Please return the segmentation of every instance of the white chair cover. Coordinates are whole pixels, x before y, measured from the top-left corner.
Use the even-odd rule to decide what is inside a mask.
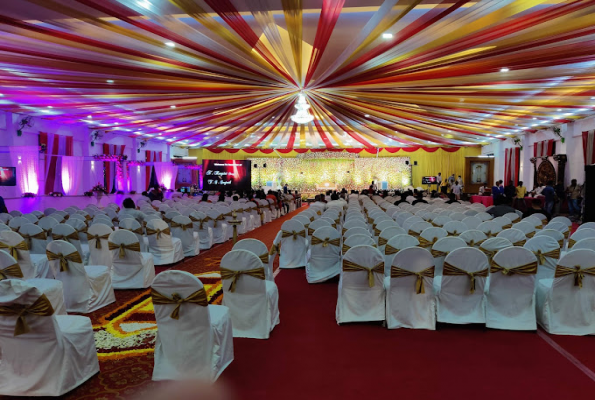
[[[243,239],[239,241],[233,246],[232,250],[246,250],[251,252],[257,255],[261,260],[265,269],[266,280],[270,281],[274,281],[273,267],[275,255],[269,255],[269,250],[265,244],[261,241],[257,239],[250,239]]]
[[[52,228],[52,240],[64,240],[74,245],[77,250],[83,259],[83,261],[88,260],[89,252],[88,245],[82,245],[80,241],[78,233],[72,226],[62,223],[61,223]]]
[[[568,250],[572,249],[575,244],[579,241],[583,239],[590,238],[595,238],[595,229],[587,229],[589,228],[585,229],[578,230],[573,234],[570,237],[568,244]]]
[[[537,330],[535,310],[535,287],[537,268],[537,259],[531,251],[525,248],[517,247],[509,247],[500,251],[493,257],[490,274],[486,288],[486,324],[488,328],[512,330]]]
[[[502,231],[502,227],[498,224],[492,221],[485,221],[480,224],[477,228],[477,230],[479,230],[486,234],[487,237],[496,237],[498,233]]]
[[[443,275],[437,298],[437,318],[439,322],[458,324],[479,323],[485,323],[485,306],[484,289],[486,277],[473,275],[473,280],[468,273],[487,275],[489,267],[487,256],[478,249],[466,247],[454,250],[444,259],[444,264],[449,264],[463,271],[460,275]],[[474,289],[472,293],[473,285],[474,281]]]
[[[319,227],[314,233],[312,237],[311,250],[311,254],[306,269],[306,276],[308,283],[313,283],[322,282],[332,278],[340,274],[341,270],[341,236],[334,227]]]
[[[384,249],[385,276],[386,277],[390,277],[390,267],[392,264],[393,259],[398,252],[403,249],[408,247],[419,246],[419,239],[413,236],[405,234],[399,234],[389,239]]]
[[[443,273],[443,264],[446,256],[456,249],[466,247],[467,246],[464,240],[458,237],[445,237],[438,240],[432,245],[431,249],[429,249],[434,259],[435,270],[434,275],[434,284],[436,288],[438,292]]]
[[[510,241],[514,246],[518,246],[523,247],[527,239],[524,232],[515,228],[509,228],[511,229],[506,229],[497,234],[497,238],[504,238]]]
[[[193,223],[194,231],[198,233],[199,239],[199,245],[200,249],[210,249],[213,244],[213,229],[209,227],[208,220],[206,220],[207,216],[204,212],[194,211],[189,216]]]
[[[594,229],[595,231],[595,222],[588,222],[581,224],[577,229],[577,230],[588,229]]]
[[[475,215],[478,218],[484,222],[493,219],[493,217],[491,214],[482,211]]]
[[[559,260],[555,279],[543,279],[538,282],[537,291],[537,318],[540,325],[549,333],[567,335],[591,335],[595,334],[595,291],[595,277],[594,272],[588,273],[582,272],[581,274],[574,272],[577,267],[581,270],[589,269],[593,271],[595,256],[595,251],[586,249],[580,249],[569,252]]]
[[[28,224],[24,224],[20,227],[19,232],[28,242],[28,245],[30,254],[40,254],[45,256],[45,249],[48,242],[47,237],[45,233],[42,228],[36,225],[30,223]],[[40,237],[33,237],[37,235]]]
[[[464,232],[464,231],[468,230],[468,228],[466,224],[460,221],[450,221],[446,223],[445,223],[443,227],[448,233],[451,236],[457,236]]]
[[[543,229],[537,231],[534,237],[543,236],[548,236],[556,240],[559,244],[560,248],[564,248],[564,239],[565,241],[564,235],[562,232],[552,229]]]
[[[158,330],[155,346],[155,364],[153,372],[153,380],[171,380],[200,379],[210,381],[216,380],[223,371],[233,360],[233,335],[229,309],[223,306],[213,305],[206,306],[184,301],[181,305],[160,303],[154,299],[154,307]],[[184,300],[199,291],[205,290],[203,284],[193,275],[184,271],[164,271],[153,282],[152,289],[161,295],[173,300],[176,294]],[[172,318],[172,313],[178,309],[177,319]]]
[[[595,238],[587,238],[579,241],[572,247],[571,251],[579,249],[595,249]]]
[[[466,242],[469,247],[478,247],[483,241],[487,239],[487,235],[484,233],[476,229],[470,229],[460,234],[458,237],[462,239]]]
[[[442,228],[438,227],[432,227],[427,228],[422,231],[418,238],[420,242],[420,247],[425,248],[430,248],[440,239],[449,235],[446,230]]]
[[[108,266],[92,265],[84,266],[80,263],[68,260],[66,268],[61,268],[61,259],[49,260],[49,262],[55,276],[58,280],[62,281],[66,308],[70,312],[89,313],[115,302],[115,297],[111,282],[110,272]],[[59,240],[50,242],[47,247],[47,250],[57,255],[67,256],[76,252],[76,248],[71,244],[67,242]]]
[[[0,231],[0,242],[4,248],[9,254],[13,252],[11,248],[14,248],[17,255],[15,258],[19,264],[24,275],[24,279],[41,278],[54,278],[53,274],[49,267],[49,265],[46,255],[36,254],[31,255],[29,251],[27,242],[19,233],[11,231]],[[19,248],[23,242],[25,242],[26,248]]]
[[[406,234],[406,231],[395,223],[395,225],[389,225],[385,228],[382,229],[380,234],[377,239],[378,247],[379,251],[384,254],[384,250],[387,243],[389,239],[397,235]]]
[[[273,245],[280,246],[279,267],[282,268],[297,268],[306,266],[307,262],[308,242],[306,229],[302,223],[294,220],[288,220],[283,223],[280,230],[274,240]],[[285,238],[283,232],[287,232]],[[295,231],[295,235],[291,234]]]
[[[537,257],[538,263],[538,272],[537,270],[536,280],[547,279],[553,279],[556,266],[560,257],[560,244],[554,239],[550,237],[541,235],[543,236],[536,236],[533,238],[528,240],[523,247],[533,252],[533,254]]]
[[[194,232],[192,220],[188,217],[182,215],[178,215],[173,217],[171,225],[171,233],[174,238],[178,238],[182,243],[182,249],[185,257],[192,257],[198,255],[200,251],[200,240],[198,234]]]
[[[483,221],[475,216],[468,216],[461,221],[467,226],[468,230],[475,230],[482,222]]]
[[[144,231],[142,226],[140,222],[133,218],[128,217],[122,218],[119,222],[119,230],[127,230],[133,232],[136,236],[140,244],[141,252],[148,253],[148,239],[144,235]]]
[[[110,250],[113,265],[112,274],[112,284],[115,289],[136,289],[150,287],[155,276],[155,269],[152,254],[124,248],[121,255],[120,247]],[[129,231],[121,229],[109,235],[109,242],[118,245],[131,245],[135,243],[139,243],[136,235]]]
[[[91,321],[88,317],[60,315],[43,316],[28,314],[24,317],[30,329],[28,333],[14,336],[15,327],[17,316],[0,316],[0,348],[2,348],[2,361],[0,365],[0,391],[3,395],[26,396],[60,396],[72,390],[99,372],[99,367]],[[0,306],[9,306],[15,304],[31,305],[37,301],[42,293],[36,288],[25,281],[9,279],[0,282]]]
[[[108,246],[108,241],[109,235],[114,232],[108,225],[101,223],[97,223],[90,226],[87,231],[89,254],[88,264],[93,265],[103,265],[108,266],[111,271],[112,263],[112,255]],[[99,237],[99,243],[98,245],[96,237]]]
[[[395,255],[392,263],[391,276],[385,279],[386,293],[386,316],[388,329],[402,328],[425,329],[435,330],[436,320],[436,304],[433,283],[434,260],[429,252],[421,248],[412,247],[404,249]]]
[[[258,278],[243,272],[232,287],[235,278],[223,279],[223,305],[229,307],[232,323],[234,337],[241,337],[263,339],[268,339],[272,330],[280,321],[278,303],[279,296],[277,287],[274,282]],[[234,272],[256,270],[263,268],[262,263],[258,256],[250,251],[242,250],[233,250],[224,255],[221,261],[221,268]],[[222,277],[225,275],[222,270]]]
[[[337,323],[364,321],[385,321],[385,293],[382,270],[384,269],[384,257],[376,248],[369,246],[354,246],[343,255],[343,264],[340,276],[336,314]],[[346,261],[363,267],[368,270],[346,271]],[[372,271],[380,268],[380,272]]]
[[[183,260],[184,256],[182,249],[182,243],[179,238],[174,238],[169,234],[164,232],[170,228],[164,220],[154,219],[147,222],[147,235],[149,243],[149,252],[154,256],[154,265],[163,265],[172,264],[177,262]],[[155,234],[148,234],[150,229],[159,232]]]
[[[228,229],[229,225],[225,222],[225,218],[220,211],[211,209],[206,211],[205,213],[209,218],[207,222],[208,226],[211,230],[213,234],[213,243],[221,243],[225,242],[228,238]]]

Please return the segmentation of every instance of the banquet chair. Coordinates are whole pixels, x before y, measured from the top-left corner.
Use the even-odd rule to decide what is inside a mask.
[[[364,219],[362,218],[352,218],[345,221],[345,222],[342,226],[342,234],[344,235],[349,229],[359,227],[357,228],[362,228],[367,229],[367,225]]]
[[[499,251],[505,248],[512,247],[513,245],[509,240],[502,237],[493,237],[495,238],[490,238],[486,240],[479,246],[479,250],[485,254],[488,258],[489,263],[495,254]]]
[[[45,255],[37,254],[30,255],[28,243],[19,233],[11,231],[2,231],[0,234],[0,250],[5,250],[14,257],[23,271],[25,279],[40,278],[48,278],[50,279],[54,277],[50,269],[47,257]]]
[[[47,216],[48,216],[57,211],[57,209],[52,207],[49,207],[44,210],[44,215]]]
[[[537,321],[549,334],[574,335],[591,335],[595,334],[595,290],[595,251],[588,249],[577,249],[569,252],[558,261],[553,279],[542,279],[538,282],[536,295],[537,305]]]
[[[439,215],[433,219],[431,223],[433,226],[438,227],[443,227],[444,225],[452,220],[449,216]]]
[[[587,238],[580,240],[569,250],[572,251],[580,249],[595,249],[595,238]]]
[[[491,221],[497,224],[503,230],[512,228],[512,223],[509,218],[503,217],[505,216],[499,216],[501,217],[496,217],[493,219]]]
[[[409,247],[419,246],[420,242],[418,238],[410,235],[404,234],[400,234],[390,238],[384,248],[384,252],[383,254],[385,266],[385,277],[390,276],[390,266],[396,254],[403,249]]]
[[[568,241],[568,250],[569,250],[579,241],[583,239],[590,238],[595,238],[595,229],[582,229],[574,232],[570,237]]]
[[[569,237],[570,233],[570,231],[567,225],[561,222],[551,222],[545,226],[543,230],[551,229],[555,230],[563,234],[565,241],[566,242]]]
[[[349,322],[376,321],[385,321],[385,294],[384,281],[384,257],[377,249],[371,246],[355,246],[348,250],[343,257],[339,283],[338,296],[336,311],[336,320],[338,324]]]
[[[0,222],[6,224],[13,218],[12,215],[11,215],[7,213],[0,213]]]
[[[35,224],[38,222],[39,218],[33,214],[31,213],[27,213],[29,214],[23,214],[22,217],[28,220],[30,224]]]
[[[64,302],[63,288],[61,282],[53,279],[42,279],[34,277],[35,271],[26,264],[20,265],[14,257],[4,250],[0,250],[0,281],[7,279],[21,279],[26,281],[31,285],[36,287],[47,297],[56,313],[60,315],[65,315],[67,314]]]
[[[489,220],[493,219],[493,216],[490,214],[484,211],[482,211],[475,215],[478,218],[483,222],[489,221]]]
[[[224,255],[221,261],[221,272],[223,291],[223,305],[229,308],[232,324],[234,337],[240,337],[262,339],[268,339],[273,328],[280,322],[278,305],[279,295],[277,287],[273,281],[268,281],[260,258],[255,254],[246,250],[232,250]]]
[[[534,237],[543,236],[548,236],[556,240],[561,248],[565,247],[564,246],[564,239],[565,241],[564,235],[562,232],[552,229],[544,229],[537,231]]]
[[[182,250],[185,257],[192,257],[198,255],[200,251],[200,240],[198,234],[194,232],[192,220],[188,217],[182,215],[174,216],[170,224],[170,228],[172,236],[181,240],[182,244]]]
[[[140,251],[143,253],[148,253],[148,240],[143,234],[143,228],[139,221],[134,218],[128,217],[122,218],[119,222],[119,230],[126,230],[131,232],[135,234],[139,242],[140,246]]]
[[[387,243],[388,243],[389,239],[397,235],[406,234],[405,230],[394,223],[396,225],[387,225],[387,227],[382,229],[380,234],[377,239],[377,243],[379,251],[384,255],[384,250]]]
[[[84,244],[88,245],[87,234],[88,227],[85,221],[83,220],[78,219],[74,218],[69,218],[66,222],[66,224],[71,226],[76,230],[79,237],[80,244]]]
[[[114,289],[137,289],[149,287],[152,283],[155,276],[155,269],[152,254],[140,252],[140,243],[137,237],[133,232],[122,229],[110,234],[108,240],[108,247],[112,257],[112,285]]]
[[[169,226],[165,221],[158,219],[152,219],[147,224],[146,228],[147,232],[149,252],[154,256],[154,265],[166,265],[175,263],[184,259],[184,255],[182,248],[182,243],[180,239],[171,236],[171,232]]]
[[[419,246],[426,249],[430,248],[440,239],[448,236],[448,232],[442,228],[430,226],[422,231],[420,235],[417,237],[419,241]]]
[[[478,211],[474,209],[467,209],[464,213],[465,216],[468,217],[474,216],[480,211]]]
[[[486,287],[486,326],[489,328],[511,330],[536,330],[537,326],[535,310],[535,286],[538,263],[536,256],[528,248],[516,247],[509,247],[500,251],[493,257],[490,267],[490,273]]]
[[[100,371],[99,367],[93,331],[90,319],[82,316],[57,315],[40,290],[27,281],[11,279],[0,281],[0,308],[17,309],[25,307],[35,310],[22,316],[26,323],[21,329],[17,323],[19,316],[16,310],[0,314],[0,348],[2,348],[2,361],[0,365],[0,394],[16,396],[60,396],[74,389]]]
[[[562,223],[570,230],[572,226],[572,221],[567,217],[562,216],[558,216],[551,219],[550,223]]]
[[[271,210],[267,201],[263,199],[259,200],[258,201],[258,205],[261,215],[261,224],[263,225],[271,222]]]
[[[208,304],[206,291],[201,281],[193,275],[184,271],[164,271],[156,277],[152,285],[152,298],[158,332],[155,345],[154,366],[152,380],[169,380],[201,379],[207,381],[215,381],[223,371],[233,360],[233,334],[229,309],[224,306]],[[184,299],[180,303],[178,299]]]
[[[307,234],[303,224],[298,221],[292,220],[288,220],[283,223],[273,242],[273,246],[271,254],[279,253],[279,268],[297,268],[306,266],[307,262],[308,243]]]
[[[483,221],[477,228],[477,230],[479,230],[483,232],[489,238],[494,238],[496,237],[498,233],[502,231],[502,229],[500,225],[491,221]]]
[[[535,235],[536,231],[535,226],[532,224],[528,222],[518,222],[514,224],[513,223],[512,228],[517,229],[523,232],[527,238],[531,238]]]
[[[502,231],[496,236],[499,238],[504,238],[510,241],[514,246],[523,247],[527,240],[524,232],[518,229],[514,228],[510,228]]]
[[[456,249],[460,248],[467,247],[466,241],[458,237],[447,236],[437,240],[429,250],[434,260],[434,266],[435,266],[433,282],[437,293],[439,288],[443,274],[443,264],[446,256]]]
[[[335,228],[328,226],[317,228],[311,238],[310,256],[306,268],[306,278],[309,283],[316,283],[328,280],[340,274],[341,270],[341,237]]]
[[[468,247],[454,249],[444,260],[443,275],[438,289],[437,302],[437,320],[440,322],[456,324],[485,323],[485,307],[484,288],[489,269],[488,259],[480,250]]]
[[[70,215],[71,214],[75,213],[75,212],[79,209],[73,206],[69,206],[64,209],[64,211]]]
[[[245,203],[245,207],[249,207],[244,211],[248,210],[252,218],[253,229],[260,227],[262,224],[261,215],[257,204],[253,201]]]
[[[111,271],[112,263],[112,255],[109,250],[108,241],[110,234],[114,232],[110,227],[102,223],[97,223],[90,226],[87,231],[89,255],[88,262],[89,265],[103,265],[109,267]]]
[[[114,230],[115,227],[112,220],[109,217],[97,216],[91,221],[90,226],[91,226],[99,224],[105,225],[109,227],[110,229]]]
[[[320,218],[312,222],[307,225],[304,225],[307,230],[308,238],[308,242],[310,243],[312,236],[314,233],[316,229],[323,227],[331,227],[331,228],[336,230],[336,229],[333,225],[332,221],[327,218]]]
[[[63,223],[66,219],[63,214],[58,211],[56,211],[49,216],[47,217],[54,219],[59,223]]]
[[[527,217],[522,219],[521,222],[526,222],[530,223],[534,226],[536,230],[540,230],[543,229],[542,221],[537,217],[535,215],[531,215]]]
[[[357,227],[349,228],[348,230],[343,233],[343,239],[345,239],[353,235],[366,235],[372,237],[370,231],[366,228],[359,226]]]
[[[356,246],[365,245],[374,247],[378,247],[375,241],[370,235],[359,234],[355,234],[357,235],[352,235],[346,238],[343,238],[343,244],[341,249],[343,255],[351,248]]]
[[[503,216],[506,218],[513,224],[521,221],[521,218],[517,213],[513,212],[509,212],[511,213],[507,213]]]
[[[213,229],[208,226],[208,219],[207,215],[203,212],[197,211],[193,211],[189,217],[193,223],[193,227],[194,231],[198,233],[199,239],[199,247],[202,251],[202,249],[210,249],[213,244]]]
[[[22,212],[18,210],[13,210],[9,212],[10,215],[14,217],[20,217],[22,216]]]
[[[594,229],[595,231],[595,222],[586,222],[578,226],[577,231],[579,230],[586,229]]]
[[[214,209],[210,209],[204,213],[208,216],[207,225],[211,230],[213,234],[213,243],[222,243],[226,241],[229,236],[228,231],[229,225],[225,222],[225,218],[220,211]]]
[[[183,215],[181,213],[175,210],[169,210],[163,215],[163,219],[171,228],[171,223],[174,217]]]
[[[89,250],[88,245],[82,245],[79,239],[78,233],[72,226],[65,224],[61,223],[52,228],[52,240],[63,240],[73,244],[83,259],[84,260],[88,260],[89,254]],[[106,265],[100,263],[97,265]]]
[[[435,330],[436,322],[436,302],[433,288],[434,260],[431,254],[422,248],[410,247],[403,250],[396,254],[390,268],[390,277],[385,278],[386,302],[386,320],[388,329],[405,328]]]
[[[8,225],[13,231],[18,232],[21,225],[30,223],[30,221],[25,218],[19,216],[15,216],[17,217],[13,217],[9,222],[8,220]]]
[[[310,221],[309,217],[305,216],[307,215],[302,215],[302,213],[301,213],[290,219],[292,220],[299,221],[306,229],[308,228],[310,223],[318,221],[320,219],[318,219],[314,221]]]
[[[265,276],[266,280],[270,281],[274,281],[273,266],[275,258],[275,254],[271,255],[269,254],[269,250],[265,244],[261,240],[249,238],[240,240],[233,246],[232,250],[244,250],[249,251],[257,255],[260,259],[265,269]]]
[[[48,242],[46,233],[42,228],[36,225],[32,224],[23,224],[19,230],[19,234],[27,241],[30,255],[36,254],[40,254],[45,256],[45,252],[46,246]]]
[[[412,226],[419,222],[423,222],[427,223],[420,217],[416,216],[413,216],[406,219],[401,226],[408,234],[412,234],[408,232],[410,232]],[[426,228],[424,226],[424,228],[422,230]]]
[[[559,243],[553,238],[546,236],[536,236],[528,240],[523,247],[533,252],[533,254],[537,257],[538,267],[536,278],[537,281],[544,279],[553,279],[554,277],[556,266],[561,254],[561,249]]]
[[[482,223],[482,220],[474,216],[468,216],[461,221],[466,225],[468,230],[475,229]]]
[[[467,225],[460,221],[450,221],[446,223],[445,223],[443,227],[447,232],[449,236],[457,236],[468,229]]]
[[[401,212],[400,212],[397,214],[393,214],[393,218],[396,215],[396,219],[395,220],[399,226],[403,227],[405,221],[409,218],[413,216],[413,214],[409,212],[405,211]]]
[[[462,220],[466,218],[466,215],[462,212],[454,212],[450,214],[450,218],[454,221],[464,221]]]
[[[466,242],[469,247],[479,247],[482,242],[488,238],[486,234],[476,229],[469,229],[460,234],[458,237],[462,239]]]
[[[72,244],[60,240],[48,243],[47,252],[50,265],[56,279],[62,281],[64,292],[64,299],[67,311],[72,312],[89,313],[115,302],[115,295],[112,287],[109,267],[101,265],[92,265],[84,266],[80,255]]]
[[[405,229],[409,235],[417,237],[419,237],[419,236],[423,230],[433,227],[432,224],[422,220],[423,221],[417,222],[415,223],[410,226],[409,229]]]

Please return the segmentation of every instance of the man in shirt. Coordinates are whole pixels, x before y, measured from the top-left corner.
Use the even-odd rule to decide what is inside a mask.
[[[542,190],[541,194],[545,197],[545,210],[551,215],[553,209],[555,197],[555,191],[553,187],[553,181],[549,180],[551,181],[548,181],[546,187]]]
[[[512,198],[503,196],[504,195],[500,195],[496,198],[495,205],[496,206],[488,210],[487,213],[491,214],[494,217],[498,217],[503,216],[508,213],[515,213],[515,209],[512,206]]]
[[[570,216],[574,216],[578,217],[580,213],[580,209],[578,205],[578,199],[580,196],[582,187],[578,185],[576,179],[571,179],[571,185],[567,187],[566,192],[568,195],[568,204]]]
[[[531,207],[524,213],[522,217],[523,219],[531,215],[539,213],[545,215],[548,221],[551,220],[551,215],[545,210],[541,207],[541,200],[535,197],[532,201]]]
[[[146,216],[143,212],[137,210],[134,201],[130,198],[126,198],[123,202],[123,207],[118,214],[119,221],[127,217],[131,217],[135,219],[142,224]]]
[[[4,197],[0,196],[0,213],[8,213],[8,211],[3,198]]]
[[[442,183],[442,179],[441,172],[439,172],[436,178],[437,189],[438,191]]]
[[[500,181],[496,181],[494,186],[492,188],[492,195],[494,203],[495,205],[496,201],[496,200],[500,194],[503,194],[500,191]]]
[[[422,203],[427,204],[429,203],[423,198],[423,191],[422,193],[421,191],[417,193],[417,198],[412,203],[412,205],[414,205],[418,203]]]
[[[461,193],[462,189],[461,184],[460,186],[458,179],[453,186],[452,191],[454,195],[455,195],[457,200],[460,200]]]
[[[516,195],[516,189],[512,180],[510,180],[508,184],[504,189],[504,195],[508,198],[513,199]]]

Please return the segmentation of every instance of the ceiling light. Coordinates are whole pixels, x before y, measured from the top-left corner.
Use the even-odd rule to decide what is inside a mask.
[[[558,112],[562,111],[562,109],[557,109]]]
[[[151,8],[151,3],[149,1],[145,0],[141,0],[137,1],[137,3],[138,5],[144,8],[149,9]]]
[[[176,46],[174,42],[168,41],[169,42],[165,42],[165,45],[169,47],[173,47],[172,48]]]
[[[587,109],[579,109],[578,112],[582,112],[587,111]]]
[[[88,114],[87,119],[92,119],[92,117],[93,116],[89,115]]]
[[[5,95],[1,93],[0,92],[0,97],[3,97]]]
[[[504,67],[500,69],[500,72],[508,72],[510,71],[509,68],[505,67]]]
[[[175,107],[176,109],[176,105],[171,105],[170,108],[174,109]]]
[[[570,116],[574,114],[572,113],[566,113],[563,115],[568,116]]]
[[[298,103],[294,106],[298,111],[290,117],[293,122],[300,124],[306,124],[311,122],[315,117],[308,113],[308,110],[311,106],[307,103],[304,95],[300,94],[298,99]]]
[[[371,116],[369,114],[365,114],[366,119],[367,118]]]
[[[143,133],[141,132],[135,132],[136,135],[140,135]]]
[[[47,108],[52,109],[53,107],[52,106],[48,106]]]
[[[119,123],[117,122],[113,123],[116,125],[119,125]]]
[[[531,127],[539,126],[538,125],[538,124],[532,124]]]
[[[534,118],[531,119],[536,120],[538,119],[534,117]]]
[[[114,83],[114,80],[110,80],[112,79],[105,81],[110,84]]]
[[[383,33],[382,36],[383,39],[389,39],[393,38],[393,34],[391,33]]]
[[[594,100],[595,100],[595,97],[592,97],[589,99]],[[1,93],[0,96],[2,96]]]

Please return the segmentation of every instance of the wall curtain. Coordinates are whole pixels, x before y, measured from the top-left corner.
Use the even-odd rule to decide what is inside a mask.
[[[534,143],[534,157],[542,157],[553,156],[555,152],[555,140],[553,139],[549,139],[551,140],[546,140]]]
[[[61,179],[61,157],[57,156],[73,156],[73,137],[43,132],[40,132],[39,137],[39,145],[46,148],[46,159],[44,168],[45,174],[45,194],[52,192],[61,192],[63,191]]]
[[[148,162],[161,162],[162,160],[162,152],[152,151],[147,150],[146,152],[145,150],[145,161]],[[154,166],[146,166],[145,182],[146,180],[145,190],[147,190],[151,184],[151,178],[153,167]]]
[[[83,157],[71,157],[66,156],[62,157],[61,176],[62,187],[65,195],[78,195],[84,193],[81,189],[83,170]]]
[[[595,130],[591,130],[582,132],[583,145],[583,149],[584,159],[585,165],[590,165],[595,164],[595,147],[594,143],[595,139]]]
[[[507,185],[509,181],[513,181],[515,186],[518,185],[520,169],[520,149],[521,148],[517,147],[505,149],[505,165],[504,184]]]
[[[29,193],[38,194],[39,190],[39,185],[38,181],[39,173],[39,146],[19,146],[19,147],[10,147],[10,154],[12,165],[16,166],[16,174],[18,194]]]
[[[155,172],[158,182],[166,188],[169,189],[174,189],[176,176],[177,176],[178,166],[174,165],[170,162],[155,162],[154,165]]]
[[[121,162],[104,162],[105,178],[105,186],[109,194],[110,193],[114,193],[118,190],[125,190],[125,178]],[[123,155],[124,153],[125,145],[112,145],[103,143],[103,155]]]

